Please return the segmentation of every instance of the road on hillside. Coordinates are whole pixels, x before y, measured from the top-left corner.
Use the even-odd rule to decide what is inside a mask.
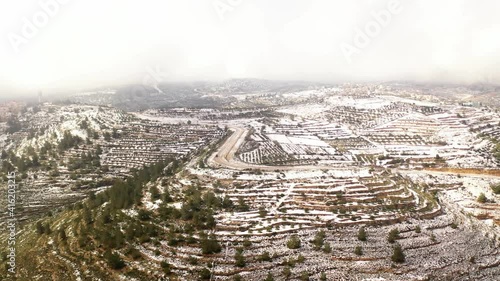
[[[208,164],[213,167],[224,167],[239,170],[247,169],[268,171],[285,170],[296,170],[300,171],[329,169],[342,170],[356,170],[360,168],[356,167],[350,167],[350,168],[319,165],[286,166],[273,166],[253,164],[245,163],[234,158],[235,154],[241,145],[243,144],[248,133],[247,129],[239,127],[228,128],[234,132],[219,148],[219,149],[208,158]]]
[[[339,167],[320,165],[285,166],[275,166],[252,164],[243,162],[236,159],[234,157],[239,148],[244,142],[249,130],[241,127],[236,127],[234,126],[229,128],[233,133],[208,159],[208,164],[213,167],[222,167],[239,170],[251,169],[252,170],[272,171],[281,170],[295,170],[300,171],[329,169],[342,170],[354,170],[365,169],[367,168],[351,167]],[[437,175],[457,175],[457,173],[449,172],[430,171],[422,170],[407,170],[393,169],[392,172],[397,173],[406,174],[413,173],[439,176]],[[498,179],[499,176],[484,174],[471,174],[461,173],[460,176],[483,178]]]

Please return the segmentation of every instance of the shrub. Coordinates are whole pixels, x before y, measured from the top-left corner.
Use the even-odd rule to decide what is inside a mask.
[[[392,229],[389,233],[387,238],[389,243],[394,243],[399,237],[399,233],[398,229]]]
[[[125,254],[129,256],[135,260],[139,259],[142,256],[139,250],[133,247],[129,247],[131,248],[128,248]]]
[[[320,231],[318,232],[317,232],[313,241],[311,242],[313,243],[315,247],[313,247],[317,250],[321,249],[321,248],[324,244],[325,233],[324,231]]]
[[[500,184],[496,184],[498,185],[492,185],[491,187],[492,191],[496,194],[500,194]]]
[[[391,256],[391,260],[394,262],[401,263],[405,262],[405,256],[400,245],[398,244],[396,244],[393,249],[393,255]]]
[[[486,203],[487,201],[487,199],[484,193],[480,193],[480,194],[477,198],[477,202],[482,203]]]
[[[260,206],[262,207],[259,207],[259,215],[261,218],[266,217],[268,212],[267,211],[264,206]]]
[[[361,256],[363,254],[362,247],[360,246],[356,246],[354,252],[356,255]]]
[[[160,264],[160,265],[162,269],[165,274],[169,274],[171,273],[171,269],[170,264],[166,261],[162,261]]]
[[[266,279],[263,281],[274,281],[274,279],[273,275],[269,272],[267,275]]]
[[[265,251],[265,252],[261,254],[258,258],[259,261],[263,262],[267,261],[271,261],[272,260],[270,256],[269,252]]]
[[[293,235],[287,242],[287,247],[290,249],[297,249],[301,247],[301,242],[298,236],[297,235]]]
[[[309,273],[307,271],[303,271],[301,274],[300,279],[302,281],[308,281],[310,280]]]
[[[208,254],[219,253],[222,249],[221,245],[219,243],[214,235],[210,235],[209,237],[206,237],[206,235],[203,236],[200,242],[203,254]]]
[[[200,279],[203,280],[209,280],[211,277],[211,273],[209,269],[207,268],[203,268],[199,273]]]
[[[243,246],[246,248],[250,247],[251,245],[252,247],[252,242],[250,240],[246,239],[243,241]]]
[[[358,240],[362,241],[366,241],[367,240],[366,236],[366,232],[364,227],[361,227],[358,232]]]
[[[119,270],[125,267],[125,263],[117,253],[112,253],[109,251],[108,250],[105,254],[105,258],[109,266],[113,269]]]
[[[235,261],[235,265],[238,267],[245,267],[246,263],[245,258],[243,255],[243,251],[242,249],[238,249],[236,252],[235,257],[234,255]]]
[[[284,276],[286,280],[287,279],[291,276],[291,270],[289,266],[288,266],[284,268],[282,272],[283,278]]]

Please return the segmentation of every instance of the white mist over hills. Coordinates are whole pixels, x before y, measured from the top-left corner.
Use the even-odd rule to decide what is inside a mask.
[[[464,83],[500,83],[500,75],[496,67],[500,61],[500,19],[498,15],[500,2],[492,0],[431,1],[379,0],[370,1],[290,0],[263,1],[228,0],[124,1],[29,0],[25,1],[5,1],[0,4],[0,96],[6,97],[39,89],[58,89],[106,86],[112,84],[140,83],[154,69],[163,81],[216,80],[247,77],[284,80],[340,81],[399,80]]]

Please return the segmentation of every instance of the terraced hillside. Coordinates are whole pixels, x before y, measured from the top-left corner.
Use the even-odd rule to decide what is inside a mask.
[[[305,181],[300,179],[290,180],[286,179],[258,181],[233,181],[225,192],[230,199],[238,204],[243,204],[253,211],[245,212],[236,212],[229,215],[221,215],[222,221],[218,228],[225,231],[224,235],[239,235],[260,234],[269,235],[277,233],[291,232],[295,230],[322,227],[339,227],[362,224],[371,225],[383,225],[405,220],[410,217],[431,218],[441,214],[441,208],[435,199],[423,192],[421,188],[399,177],[382,174],[357,178],[346,177],[342,178],[333,178],[327,175]]]

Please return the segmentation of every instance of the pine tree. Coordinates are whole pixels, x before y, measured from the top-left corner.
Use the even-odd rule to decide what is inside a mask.
[[[330,243],[325,243],[324,248],[323,246],[323,251],[326,253],[331,253],[332,251]]]
[[[45,222],[43,226],[44,232],[45,234],[50,235],[52,232],[50,226],[48,222],[46,222],[46,224]]]
[[[314,245],[315,250],[320,250],[324,243],[325,233],[324,231],[320,231],[318,232],[317,232],[313,241],[312,242]]]
[[[234,257],[235,259],[235,265],[238,267],[245,267],[246,263],[243,253],[243,249],[242,248],[238,248],[236,252]]]
[[[64,228],[61,227],[59,230],[59,236],[62,241],[66,241],[67,239],[66,233],[64,229]]]
[[[396,244],[393,248],[393,255],[391,256],[391,260],[394,262],[401,263],[405,262],[405,256],[400,245],[398,244]]]
[[[204,233],[201,237],[200,244],[202,249],[202,253],[204,254],[208,254],[219,253],[222,249],[221,245],[219,243],[216,238],[213,234],[208,237]]]
[[[287,266],[283,269],[282,273],[285,278],[286,281],[289,277],[290,277],[292,273],[291,274],[291,270],[289,266]]]
[[[480,194],[477,199],[478,202],[481,203],[486,203],[487,201],[487,199],[484,193],[480,193]]]
[[[40,235],[44,233],[44,228],[41,222],[39,220],[36,224],[36,229],[38,234]]]
[[[232,209],[234,207],[234,203],[232,201],[229,197],[229,196],[226,195],[223,200],[222,205],[223,208],[226,209]]]
[[[362,241],[366,241],[367,240],[366,236],[366,232],[364,227],[361,227],[358,232],[358,240]]]
[[[261,254],[258,258],[258,260],[262,262],[271,261],[271,259],[270,255],[268,251],[265,251],[265,252]]]
[[[113,269],[114,269],[118,270],[123,268],[127,265],[125,263],[117,253],[112,252],[108,250],[108,251],[105,252],[104,256],[109,266]]]
[[[392,229],[389,233],[387,238],[389,243],[394,243],[399,237],[399,233],[398,229]]]
[[[259,215],[261,218],[266,217],[268,212],[267,211],[264,206],[260,206],[259,209]]]
[[[273,275],[269,272],[268,273],[265,280],[263,281],[274,281],[274,279]]]
[[[292,235],[292,236],[287,242],[287,247],[290,249],[297,249],[301,247],[301,242],[298,236],[296,235]]]
[[[360,246],[356,246],[354,252],[356,255],[361,256],[363,254],[362,247]]]

